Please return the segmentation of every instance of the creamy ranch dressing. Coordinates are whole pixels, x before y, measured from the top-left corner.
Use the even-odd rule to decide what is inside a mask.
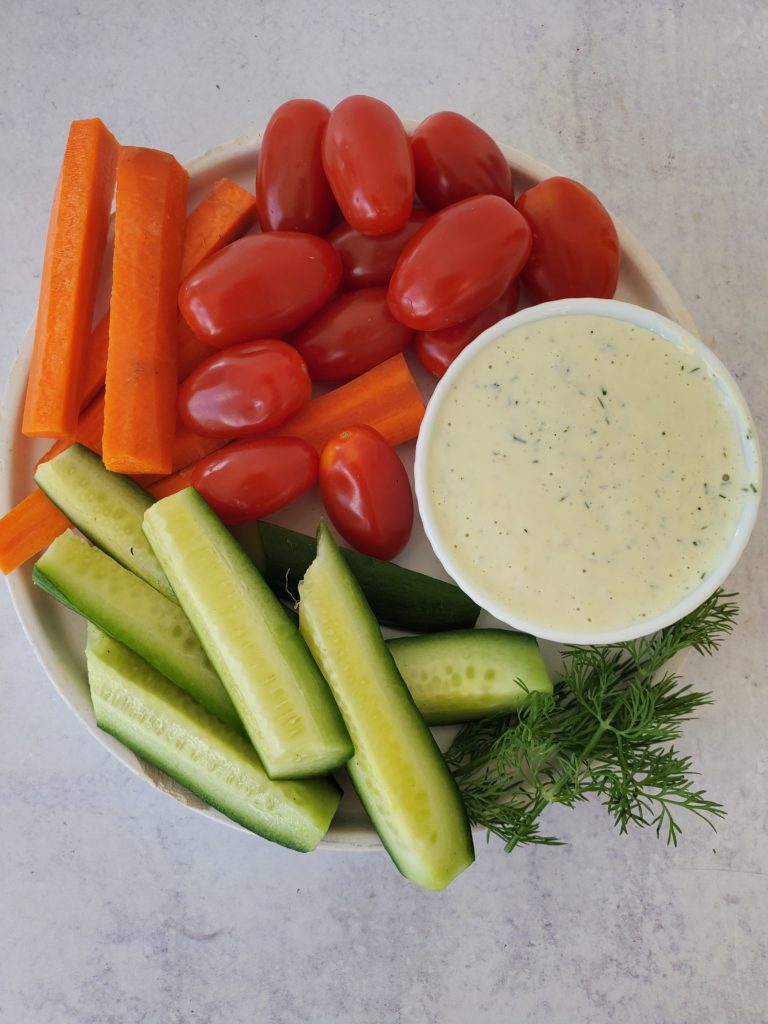
[[[588,631],[619,629],[663,613],[707,576],[732,538],[748,481],[737,427],[701,359],[639,327],[607,317],[576,315],[555,317],[519,327],[484,348],[464,368],[446,397],[435,421],[426,479],[433,499],[436,530],[469,581],[495,601],[514,608],[521,618],[548,623],[553,630]]]

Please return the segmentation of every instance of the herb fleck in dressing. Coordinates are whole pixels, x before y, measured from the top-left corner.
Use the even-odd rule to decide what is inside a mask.
[[[554,629],[578,631],[611,630],[661,614],[706,578],[732,537],[741,511],[741,490],[749,486],[736,425],[703,361],[640,327],[604,316],[559,316],[517,328],[483,349],[467,364],[444,401],[435,424],[428,474],[437,530],[479,592],[507,606],[512,600],[520,618],[549,622]]]

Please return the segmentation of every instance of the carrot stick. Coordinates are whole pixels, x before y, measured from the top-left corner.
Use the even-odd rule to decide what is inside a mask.
[[[185,242],[180,275],[182,280],[205,259],[244,233],[256,220],[256,202],[255,197],[235,183],[227,179],[216,182],[208,194],[190,214],[187,220]]]
[[[124,148],[118,165],[115,235],[103,441],[104,462],[109,470],[126,473],[169,473],[172,469],[172,447],[175,430],[177,373],[177,300],[184,236],[188,174],[169,153],[140,148]]]
[[[280,427],[264,436],[285,436],[300,437],[320,452],[330,437],[349,426],[363,424],[375,427],[390,445],[394,446],[416,437],[424,412],[423,400],[402,354],[397,354],[359,377],[312,401]],[[191,464],[147,487],[156,498],[164,497],[190,486],[196,464]],[[211,451],[225,446],[226,442],[220,441]]]
[[[51,212],[43,266],[34,345],[21,431],[28,436],[73,438],[82,401],[83,368],[99,278],[105,250],[119,148],[117,142],[98,118],[72,122]]]
[[[40,489],[36,489],[18,504],[0,520],[0,571],[7,574],[46,547],[71,525],[69,521]]]
[[[101,318],[91,332],[86,351],[82,376],[82,383],[80,413],[87,407],[103,387],[104,383],[107,360],[109,329],[109,312],[107,311]]]
[[[191,486],[191,480],[192,474],[195,468],[195,463],[177,472],[165,477],[158,481],[150,485],[146,488],[157,500],[180,491],[187,487]]]
[[[101,395],[91,403],[79,419],[76,435],[74,440],[98,454],[102,454],[102,439],[104,423],[104,396]],[[55,444],[38,460],[38,464],[48,461],[70,446],[70,441],[60,441]]]
[[[268,436],[287,436],[300,437],[320,451],[333,434],[350,426],[362,424],[375,428],[392,447],[416,437],[424,412],[424,404],[417,385],[402,354],[397,354],[353,380],[312,401]]]

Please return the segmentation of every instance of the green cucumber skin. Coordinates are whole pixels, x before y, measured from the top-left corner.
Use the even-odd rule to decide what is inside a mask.
[[[33,581],[49,594],[137,653],[231,728],[242,732],[243,727],[233,704],[210,664],[180,607],[85,539],[67,531],[54,541],[33,568]]]
[[[46,495],[72,522],[88,538],[127,569],[133,572],[171,600],[176,600],[171,587],[142,530],[143,515],[147,507],[154,503],[154,498],[128,477],[107,470],[100,457],[80,444],[74,444],[49,461],[39,464],[35,473],[35,482]]]
[[[324,774],[346,763],[354,749],[328,685],[315,663],[302,636],[264,580],[228,530],[194,489],[188,488],[153,504],[145,513],[144,530],[204,648],[237,709],[244,726],[270,778],[299,778]]]
[[[392,639],[386,643],[419,709],[429,725],[457,724],[512,712],[525,700],[528,691],[552,692],[552,683],[534,636],[498,629],[479,629]]]
[[[301,852],[311,851],[326,834],[340,799],[340,789],[330,778],[283,782],[270,780],[249,742],[218,720],[129,649],[90,626],[86,654],[92,698],[98,726],[231,819],[267,839]]]
[[[300,625],[311,650],[329,682],[355,746],[355,753],[347,765],[348,773],[381,840],[401,874],[430,891],[442,889],[475,859],[468,817],[454,779],[396,667],[362,591],[324,523],[318,529],[318,554],[301,583]],[[323,615],[323,594],[331,593],[344,620],[341,622],[333,611],[330,629]],[[358,656],[359,671],[344,665],[344,656],[349,650]],[[374,718],[365,709],[373,701],[380,695]]]
[[[480,608],[455,585],[345,548],[340,548],[341,553],[358,582],[375,616],[382,624],[411,632],[428,632],[470,628],[476,623]],[[253,533],[258,532],[265,579],[276,593],[284,599],[288,596],[295,598],[299,582],[315,557],[317,548],[315,538],[268,522],[251,523]],[[255,551],[259,553],[259,544],[254,540]]]

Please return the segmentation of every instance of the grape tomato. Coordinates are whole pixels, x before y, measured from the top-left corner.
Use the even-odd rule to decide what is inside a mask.
[[[262,518],[286,506],[307,491],[316,481],[318,473],[318,455],[313,447],[299,438],[280,437],[252,439],[236,442],[211,454],[197,464],[192,474],[192,485],[226,524],[233,524]]]
[[[322,235],[331,227],[337,214],[337,206],[322,165],[322,140],[330,114],[329,109],[315,100],[295,99],[282,104],[271,117],[264,134],[259,153],[256,181],[256,193],[260,224],[264,231],[296,231]]]
[[[394,319],[389,309],[386,287],[361,289],[339,295],[289,338],[297,351],[305,361],[312,379],[319,381],[344,381],[356,377],[405,349],[413,337],[413,330]]]
[[[414,169],[409,139],[402,123],[393,109],[381,101],[369,96],[355,95],[344,99],[332,110],[323,140],[323,163],[326,175],[345,220],[356,230],[364,234],[381,235],[399,231],[407,221],[414,203]]]
[[[531,253],[522,275],[523,282],[538,302],[575,297],[612,298],[616,289],[620,266],[620,243],[611,216],[594,194],[580,183],[564,177],[552,177],[524,192],[517,200],[516,207],[530,225],[533,239]]]
[[[310,400],[312,387],[306,364],[295,349],[281,340],[265,339],[229,347],[210,356],[185,379],[179,387],[178,408],[180,421],[191,431],[210,437],[235,438],[268,431],[280,425]]]
[[[409,479],[401,459],[377,431],[367,426],[352,426],[329,440],[320,457],[319,484],[324,505],[333,524],[346,541],[361,552],[380,559],[390,560],[403,550],[411,535],[414,515],[413,498]]]
[[[487,195],[465,199],[436,213],[404,247],[389,285],[389,305],[393,316],[406,325],[420,331],[432,331],[455,325],[474,316],[501,296],[525,265],[531,247],[531,231],[526,221],[510,203],[500,197]]]
[[[299,326],[328,301],[337,289],[341,278],[341,259],[330,243],[312,234],[276,231],[248,236],[229,244],[204,262],[184,280],[179,293],[179,308],[184,319],[195,334],[209,345],[220,348],[255,339],[280,337]]]
[[[398,258],[405,244],[421,227],[428,220],[430,213],[422,208],[415,208],[403,228],[391,234],[381,236],[363,235],[345,222],[340,223],[329,232],[326,239],[340,255],[342,263],[342,285],[346,290],[388,285]]]
[[[423,204],[430,209],[437,210],[474,195],[493,194],[510,201],[514,198],[510,167],[499,146],[484,130],[467,118],[455,112],[445,111],[433,114],[420,123],[411,136],[411,142],[415,168],[416,191]]]

